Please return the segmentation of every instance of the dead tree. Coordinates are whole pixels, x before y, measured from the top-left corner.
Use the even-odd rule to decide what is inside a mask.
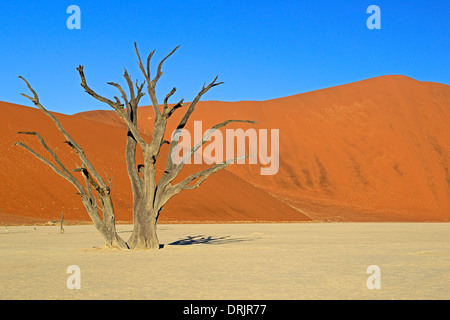
[[[128,95],[119,83],[108,82],[108,84],[117,88],[120,93],[121,99],[116,96],[111,100],[96,93],[87,83],[83,66],[80,65],[77,69],[81,79],[81,85],[88,94],[111,107],[127,126],[126,161],[127,170],[131,183],[133,198],[133,231],[128,241],[124,241],[116,232],[114,208],[111,196],[111,184],[108,178],[106,182],[92,164],[83,150],[63,127],[57,118],[40,104],[38,95],[27,81],[21,75],[32,95],[21,94],[29,99],[53,121],[66,140],[65,142],[74,150],[82,165],[70,171],[37,132],[18,132],[22,134],[34,135],[53,158],[54,162],[49,161],[22,142],[15,142],[51,168],[58,174],[74,185],[90,218],[108,246],[123,249],[159,249],[159,242],[156,230],[158,219],[165,204],[180,191],[198,188],[209,176],[233,163],[237,158],[213,165],[204,170],[191,175],[176,184],[172,183],[184,166],[185,161],[175,162],[171,156],[178,144],[177,133],[185,127],[197,104],[201,97],[212,88],[224,82],[217,82],[217,76],[209,85],[205,84],[192,102],[184,104],[183,99],[169,107],[168,99],[176,92],[174,87],[166,96],[161,106],[158,102],[155,90],[158,81],[162,75],[162,65],[178,48],[169,53],[158,65],[155,76],[151,79],[150,64],[154,51],[149,54],[144,67],[135,42],[135,47],[139,67],[144,77],[142,84],[133,83],[126,69],[123,74],[128,88]],[[137,110],[141,98],[145,95],[143,91],[145,85],[154,111],[153,136],[150,142],[145,141],[138,129]],[[168,120],[178,109],[188,106],[178,125],[170,142],[164,139]],[[256,123],[248,120],[227,120],[212,127],[198,143],[192,147],[188,154],[191,158],[196,150],[206,143],[213,132],[233,122]],[[169,144],[169,152],[162,177],[157,182],[155,174],[156,165],[161,149],[164,144]],[[136,154],[138,146],[143,152],[143,164],[137,164]],[[85,186],[73,175],[78,172],[84,178]],[[99,209],[103,212],[103,219],[99,213]],[[97,204],[97,198],[102,205]]]
[[[60,232],[62,235],[65,231],[63,226],[64,222],[64,215],[62,211],[62,215],[60,223]]]

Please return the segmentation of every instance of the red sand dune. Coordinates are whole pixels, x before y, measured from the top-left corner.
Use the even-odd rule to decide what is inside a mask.
[[[194,120],[203,120],[203,130],[227,119],[254,119],[258,124],[235,124],[226,128],[280,129],[280,167],[277,175],[265,176],[259,175],[260,165],[233,165],[211,177],[198,189],[181,193],[170,201],[161,215],[161,221],[306,221],[311,220],[330,221],[449,221],[450,214],[450,87],[442,84],[418,81],[404,76],[385,76],[283,98],[260,102],[200,102],[190,121],[188,129],[192,130]],[[43,152],[33,137],[16,135],[16,131],[38,131],[70,167],[76,167],[76,159],[51,121],[36,109],[1,102],[0,132],[4,138],[0,143],[0,164],[4,170],[0,171],[0,221],[8,223],[19,217],[26,217],[26,222],[57,220],[63,210],[66,220],[83,221],[89,220],[74,187],[58,176],[53,171],[19,147],[9,147],[17,140],[23,141]],[[112,111],[92,111],[71,116],[57,115],[66,128],[83,148],[100,173],[104,170],[113,180],[113,195],[119,221],[131,221],[131,192],[124,161],[125,128]],[[151,134],[152,112],[150,107],[140,107],[139,112],[140,127],[144,133]],[[168,124],[173,129],[183,112],[180,108]],[[193,172],[202,165],[186,165],[187,172]],[[169,141],[171,133],[169,129],[165,138]]]
[[[4,224],[47,222],[49,220],[59,220],[63,211],[65,219],[80,223],[89,220],[75,188],[40,161],[18,146],[10,147],[16,141],[22,141],[33,147],[39,154],[49,156],[34,136],[18,135],[17,131],[34,131],[39,132],[68,168],[76,168],[79,161],[70,148],[62,142],[65,140],[47,116],[37,109],[5,103],[1,103],[0,110],[4,115],[1,120],[0,128],[3,138],[0,145],[0,164],[4,169],[0,175],[0,222]],[[166,206],[160,220],[161,222],[252,221],[304,221],[309,219],[288,205],[231,173],[222,170],[203,183],[201,187],[195,190],[187,190],[174,197]],[[124,150],[126,139],[126,131],[124,126],[114,126],[85,119],[81,117],[56,114],[64,127],[83,148],[99,173],[106,177],[105,173],[112,178],[112,195],[116,212],[117,221],[130,222],[132,217],[131,208],[131,189],[125,165]],[[185,166],[184,176],[203,169],[202,165]],[[165,149],[160,156],[165,160]]]

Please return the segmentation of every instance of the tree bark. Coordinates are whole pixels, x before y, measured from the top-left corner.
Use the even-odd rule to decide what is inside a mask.
[[[134,226],[132,234],[127,244],[131,250],[141,249],[159,249],[160,247],[159,240],[157,234],[157,215],[152,208],[147,208],[146,201],[141,200],[138,204],[136,210],[134,218]]]

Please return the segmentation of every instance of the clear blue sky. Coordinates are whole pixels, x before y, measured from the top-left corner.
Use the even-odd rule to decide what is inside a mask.
[[[111,81],[123,83],[123,68],[126,67],[133,78],[142,77],[137,66],[133,43],[137,42],[143,57],[155,48],[154,65],[177,45],[181,45],[176,54],[166,61],[163,76],[157,86],[160,102],[173,85],[179,89],[171,102],[175,102],[182,98],[190,102],[204,83],[212,80],[216,74],[225,85],[214,88],[204,96],[203,100],[237,101],[242,100],[264,100],[286,96],[388,74],[401,74],[420,80],[450,84],[450,0],[381,1],[339,0],[254,1],[250,0],[116,1],[20,1],[2,1],[0,5],[0,100],[26,105],[31,103],[18,93],[28,91],[18,75],[26,77],[37,91],[43,104],[50,110],[68,114],[95,109],[108,109],[83,92],[76,68],[79,64],[85,65],[85,73],[89,83],[96,91],[110,97],[117,94],[116,90],[105,83]],[[366,27],[367,7],[373,4],[381,8],[381,30],[370,30]],[[81,30],[69,30],[65,24],[70,15],[65,11],[70,4],[81,8]],[[142,101],[144,105],[151,104],[146,96]]]

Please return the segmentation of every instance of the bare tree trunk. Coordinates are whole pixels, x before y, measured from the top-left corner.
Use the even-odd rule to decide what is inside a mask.
[[[146,207],[146,201],[140,201],[135,216],[134,226],[132,234],[127,244],[130,249],[159,249],[160,247],[159,240],[157,234],[157,216],[152,208],[148,209]]]
[[[127,249],[129,248],[125,241],[117,234],[115,223],[115,215],[113,206],[110,196],[107,199],[103,201],[103,234],[108,246],[115,248],[123,249]]]

